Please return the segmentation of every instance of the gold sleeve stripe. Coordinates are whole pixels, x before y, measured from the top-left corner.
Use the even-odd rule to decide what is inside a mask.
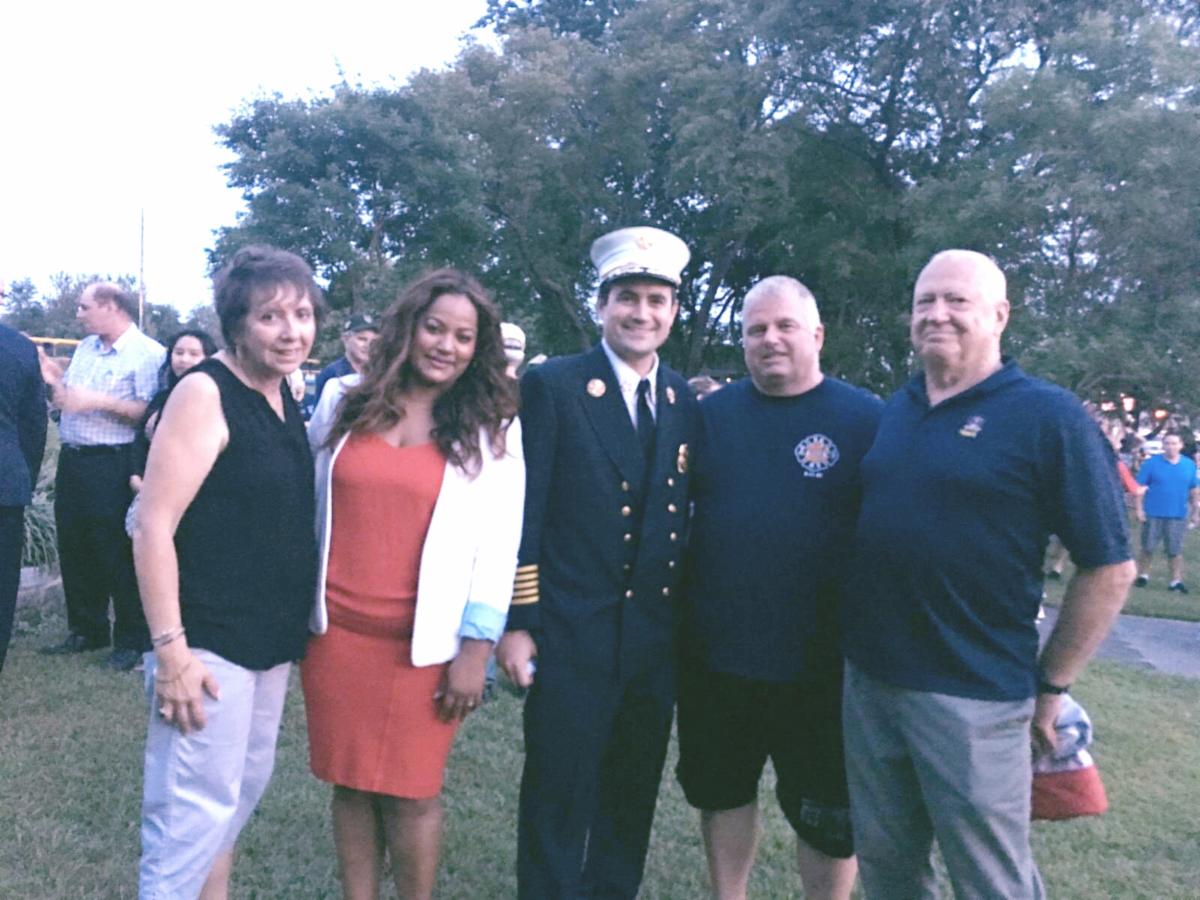
[[[528,564],[517,567],[514,583],[514,591],[511,604],[515,606],[535,604],[539,601],[539,572],[537,564]]]

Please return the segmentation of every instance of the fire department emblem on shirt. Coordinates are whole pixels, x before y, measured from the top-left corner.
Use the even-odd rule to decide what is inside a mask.
[[[807,436],[796,445],[794,452],[797,461],[804,469],[806,477],[823,477],[823,473],[833,467],[839,459],[839,452],[837,446],[829,437],[819,433]]]

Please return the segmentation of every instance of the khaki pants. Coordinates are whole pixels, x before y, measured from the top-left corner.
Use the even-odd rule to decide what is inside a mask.
[[[1034,699],[994,702],[902,689],[874,680],[847,662],[844,688],[843,719],[852,824],[862,883],[869,900],[912,900],[938,897],[931,861],[932,842],[936,837],[957,898],[1005,898],[1009,900],[1040,900],[1045,894],[1030,848],[1031,759],[1030,730]]]

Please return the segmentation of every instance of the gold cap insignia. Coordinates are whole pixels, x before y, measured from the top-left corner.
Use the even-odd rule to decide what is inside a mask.
[[[676,401],[676,397],[675,390],[670,386],[665,387],[665,393],[667,400],[669,404],[674,404]]]
[[[679,474],[686,474],[688,470],[688,459],[689,453],[688,446],[685,442],[684,444],[679,445],[676,464]]]
[[[606,386],[603,380],[595,378],[588,381],[586,388],[587,392],[591,397],[596,398],[602,397],[606,392]]]

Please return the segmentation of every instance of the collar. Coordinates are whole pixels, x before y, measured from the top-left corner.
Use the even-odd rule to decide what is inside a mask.
[[[1027,377],[1013,357],[1003,356],[1001,368],[980,382],[938,404],[938,408],[989,394]],[[930,406],[925,381],[925,373],[921,371],[914,375],[905,386],[904,390],[915,400],[925,407]]]
[[[623,394],[635,394],[642,377],[614,352],[602,337],[601,345],[617,378],[620,387]],[[656,382],[659,365],[659,357],[655,354],[653,365],[645,377],[649,381],[651,398],[656,396]]]
[[[136,324],[131,322],[127,328],[110,346],[111,351],[119,353],[131,342],[135,339],[135,335],[140,333],[140,330]],[[103,342],[99,335],[96,335],[101,351],[105,353]]]

